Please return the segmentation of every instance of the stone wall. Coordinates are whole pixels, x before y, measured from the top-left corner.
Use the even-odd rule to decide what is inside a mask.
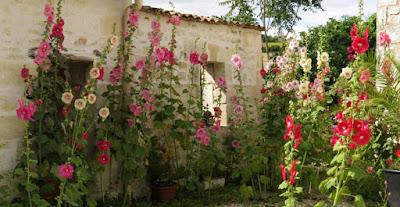
[[[23,135],[24,122],[17,119],[15,111],[18,107],[17,100],[23,96],[23,82],[20,76],[20,70],[25,64],[33,73],[36,68],[32,60],[28,55],[29,50],[39,45],[44,26],[43,6],[47,0],[35,0],[35,4],[30,0],[0,0],[0,7],[0,123],[0,173],[12,169],[15,165],[19,156],[17,150]],[[200,38],[198,46],[200,52],[205,41],[210,61],[223,66],[228,85],[228,102],[233,94],[233,86],[239,83],[234,78],[234,67],[230,60],[235,51],[236,45],[244,63],[244,70],[243,75],[246,88],[246,94],[252,97],[260,97],[261,79],[259,75],[262,60],[261,49],[261,38],[260,31],[239,27],[223,25],[216,25],[202,22],[182,21],[177,30],[177,56],[181,57],[179,72],[183,85],[188,84],[189,69],[190,65],[189,60],[190,51],[194,51],[194,43],[196,38]],[[79,60],[92,61],[96,60],[95,50],[101,51],[112,30],[113,23],[116,22],[117,33],[120,34],[123,26],[123,18],[126,7],[130,4],[131,0],[65,0],[63,4],[63,17],[65,21],[64,32],[66,37],[64,45],[68,50],[67,54]],[[144,58],[149,46],[148,34],[151,30],[151,20],[158,18],[150,13],[140,12],[139,29],[135,35],[133,62],[140,58]],[[163,36],[161,45],[166,46],[170,38],[172,26],[166,23],[168,17],[161,17]],[[114,66],[115,52],[108,57],[106,71],[105,80],[108,80],[108,74]],[[105,89],[108,81],[99,82],[99,96]],[[100,99],[99,105],[105,102]]]
[[[386,31],[390,35],[392,42],[390,48],[394,56],[400,61],[400,35],[398,31],[400,26],[400,0],[378,0],[377,17],[377,34],[381,31]],[[382,47],[377,46],[378,54],[382,52]],[[377,41],[377,45],[379,45],[379,35],[377,35]]]

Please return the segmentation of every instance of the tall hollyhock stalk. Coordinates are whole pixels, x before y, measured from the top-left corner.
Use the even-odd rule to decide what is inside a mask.
[[[280,167],[282,175],[283,182],[279,185],[279,189],[286,191],[279,196],[286,197],[285,206],[291,207],[295,207],[297,205],[297,201],[294,194],[298,194],[302,192],[302,187],[295,187],[296,180],[300,178],[299,177],[296,167],[300,162],[296,159],[298,151],[299,144],[301,143],[301,125],[297,124],[294,124],[292,117],[289,114],[286,118],[286,133],[283,138],[287,141],[284,146],[284,164],[280,164]]]

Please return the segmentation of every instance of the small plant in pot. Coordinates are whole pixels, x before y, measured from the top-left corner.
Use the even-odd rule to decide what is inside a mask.
[[[152,146],[149,156],[149,161],[148,174],[151,181],[152,199],[156,201],[163,202],[170,202],[174,200],[176,195],[176,192],[178,185],[174,180],[175,175],[172,169],[173,150],[171,150],[162,145],[161,142],[157,142],[156,144]]]

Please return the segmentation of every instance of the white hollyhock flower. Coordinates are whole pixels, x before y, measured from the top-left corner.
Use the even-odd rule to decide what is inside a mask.
[[[97,79],[100,75],[100,69],[96,68],[92,68],[90,72],[90,77],[93,79]]]
[[[64,103],[68,105],[71,104],[72,101],[74,97],[72,93],[70,92],[65,92],[64,94],[63,92],[61,99],[63,102]]]
[[[96,102],[97,98],[95,94],[89,94],[88,96],[88,100],[89,104],[94,104]]]
[[[102,119],[103,121],[108,117],[110,113],[108,108],[106,107],[104,107],[99,110],[99,115]]]
[[[350,79],[352,75],[352,69],[348,67],[344,68],[342,70],[341,76],[343,76],[347,79]]]
[[[326,63],[327,62],[329,61],[329,54],[327,52],[323,52],[321,55],[321,61]]]
[[[304,94],[308,92],[309,88],[308,89],[308,84],[306,81],[305,83],[301,83],[299,87],[299,91]]]
[[[110,43],[113,45],[117,45],[119,40],[118,41],[118,37],[113,35],[113,36],[110,37]]]
[[[74,105],[77,110],[83,110],[86,106],[86,101],[83,99],[77,99],[76,98],[75,103]]]

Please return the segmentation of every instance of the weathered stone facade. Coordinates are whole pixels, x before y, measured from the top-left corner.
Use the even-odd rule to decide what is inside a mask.
[[[400,25],[400,0],[378,0],[377,17],[377,31],[384,31],[389,34],[392,41],[390,48],[394,56],[400,61],[400,35],[398,32]],[[381,51],[382,47],[376,47],[379,54]],[[377,45],[379,45],[379,35],[377,35]]]
[[[0,98],[0,173],[12,169],[15,165],[19,156],[17,150],[23,135],[24,122],[17,119],[15,111],[18,107],[17,100],[23,96],[23,82],[20,76],[20,70],[24,65],[32,71],[36,68],[33,61],[28,55],[30,50],[39,45],[44,27],[43,7],[46,0],[22,0],[1,0],[0,8]],[[239,83],[234,78],[234,67],[230,60],[235,51],[236,45],[244,63],[243,77],[247,95],[254,97],[260,97],[261,79],[258,72],[262,66],[261,37],[259,30],[226,24],[212,24],[208,22],[186,20],[183,18],[176,34],[177,46],[176,54],[181,62],[179,73],[183,85],[188,84],[189,69],[190,65],[189,58],[190,52],[194,50],[194,43],[196,38],[200,38],[198,46],[200,52],[205,41],[210,62],[218,66],[219,73],[224,76],[227,80],[229,90],[226,98],[228,103],[234,91],[233,86]],[[64,32],[66,37],[64,45],[68,50],[67,54],[77,60],[83,60],[91,62],[96,60],[95,50],[101,51],[112,30],[113,23],[115,22],[118,35],[123,30],[125,11],[131,0],[65,0],[63,4],[63,17],[65,21]],[[140,11],[139,28],[135,35],[132,62],[146,55],[150,44],[148,37],[151,30],[151,21],[158,17],[150,12]],[[166,45],[170,38],[172,25],[166,23],[169,17],[161,16],[163,37],[160,45]],[[106,70],[105,81],[109,78],[108,74],[114,67],[115,52],[108,57]],[[99,96],[105,89],[108,81],[98,82]],[[105,100],[99,100],[99,106]]]

